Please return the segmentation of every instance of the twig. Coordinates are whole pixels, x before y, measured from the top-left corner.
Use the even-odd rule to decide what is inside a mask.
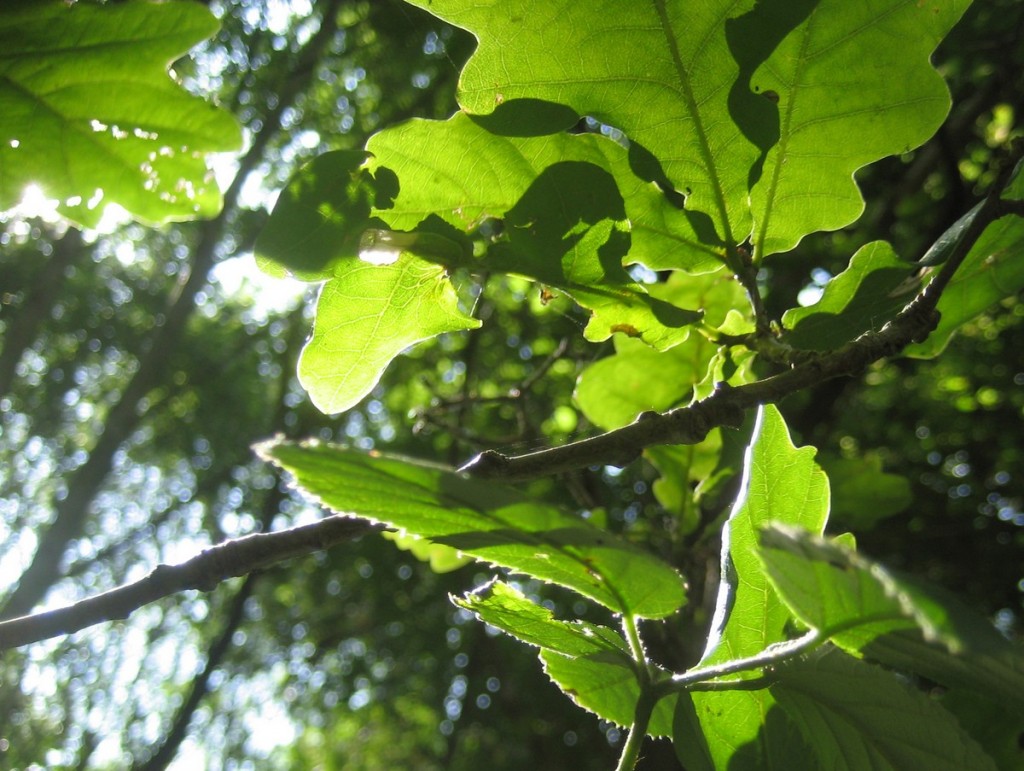
[[[379,530],[378,526],[342,515],[334,515],[314,523],[272,533],[255,534],[232,540],[204,550],[198,556],[178,565],[159,565],[145,578],[64,607],[0,622],[0,651],[80,630],[97,623],[125,618],[140,607],[182,590],[210,591],[219,583],[231,577],[246,575],[290,558],[328,549],[337,544]]]
[[[692,669],[684,673],[675,675],[671,679],[659,683],[654,687],[659,698],[673,692],[685,690],[733,690],[741,686],[743,681],[718,681],[721,677],[742,672],[772,667],[816,648],[823,644],[827,639],[819,630],[813,629],[801,637],[773,645],[753,656],[745,658],[728,661],[718,665]],[[768,681],[762,678],[757,678],[757,687],[763,687]]]
[[[735,387],[723,383],[708,397],[691,405],[662,413],[644,413],[632,424],[600,435],[561,446],[516,456],[509,456],[493,450],[482,452],[459,469],[473,476],[509,481],[531,479],[597,465],[625,466],[637,458],[646,447],[667,444],[697,444],[715,427],[738,427],[744,419],[745,410],[764,404],[776,402],[787,396],[832,378],[857,374],[875,361],[895,355],[910,343],[923,341],[937,326],[939,319],[937,308],[940,297],[988,224],[1009,213],[1018,213],[1019,203],[999,198],[1013,170],[1012,163],[1007,163],[961,240],[929,284],[881,330],[866,333],[835,351],[809,357],[789,370],[753,383]]]

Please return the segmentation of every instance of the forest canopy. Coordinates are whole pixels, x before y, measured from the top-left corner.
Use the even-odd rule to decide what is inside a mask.
[[[10,2],[0,12],[0,619],[0,765],[12,768],[354,768],[1015,769],[1024,761],[1022,344],[1024,269],[1024,7],[1013,1],[659,0],[627,5],[548,0],[169,0]]]

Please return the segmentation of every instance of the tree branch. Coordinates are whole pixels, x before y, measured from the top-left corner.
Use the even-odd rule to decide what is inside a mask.
[[[183,590],[211,591],[218,583],[232,577],[246,575],[291,558],[330,548],[337,544],[379,530],[378,526],[342,515],[334,515],[314,523],[272,533],[255,534],[228,541],[204,550],[198,556],[178,565],[160,564],[145,578],[61,608],[0,622],[0,651],[80,630],[103,621],[123,619],[142,606]]]
[[[936,307],[942,294],[988,224],[1006,215],[1019,213],[1019,202],[1003,200],[1000,196],[1013,171],[1013,162],[1008,162],[955,249],[925,288],[889,322],[879,330],[866,333],[835,351],[819,354],[811,353],[786,371],[756,382],[736,387],[721,382],[711,395],[693,404],[663,413],[643,413],[630,425],[566,445],[511,457],[494,450],[488,450],[476,456],[459,470],[474,476],[511,481],[538,478],[596,465],[625,466],[637,458],[647,446],[669,444],[697,444],[715,427],[737,427],[743,422],[745,409],[776,402],[787,396],[832,378],[857,374],[875,361],[896,355],[910,343],[923,341],[937,326],[940,317]]]

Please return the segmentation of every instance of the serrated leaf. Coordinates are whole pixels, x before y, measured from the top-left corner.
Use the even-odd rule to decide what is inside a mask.
[[[460,310],[456,293],[443,267],[405,250],[393,264],[376,265],[360,260],[345,261],[334,268],[335,278],[323,285],[318,301],[313,333],[303,349],[298,362],[298,378],[317,408],[328,414],[342,412],[354,406],[372,390],[391,361],[410,345],[443,333],[477,328],[481,323]]]
[[[807,15],[761,62],[750,78],[750,89],[777,104],[777,142],[771,143],[760,179],[750,192],[755,222],[753,242],[759,255],[791,250],[808,232],[838,229],[855,220],[863,211],[863,201],[852,175],[858,168],[886,156],[906,152],[922,144],[939,128],[950,108],[948,88],[929,60],[933,51],[970,4],[970,0],[880,0],[870,3],[851,3],[844,0],[805,0],[797,3],[765,2],[744,20],[746,37],[765,37],[764,27],[783,13],[797,17],[801,8]]]
[[[1024,246],[1024,217],[1008,215],[988,225],[942,294],[937,309],[941,315],[938,327],[923,343],[911,345],[903,352],[911,357],[930,358],[942,352],[957,329],[983,312],[1001,299],[1012,296],[1024,289],[1024,260],[1019,258]],[[1010,200],[1024,200],[1024,174],[1019,166],[1003,197]]]
[[[577,705],[621,727],[629,726],[633,723],[635,710],[640,691],[635,672],[628,663],[614,664],[593,656],[568,656],[543,649],[540,654],[546,673]],[[661,699],[655,706],[647,730],[648,735],[658,737],[671,735],[676,695]],[[658,669],[658,677],[668,677],[667,673]]]
[[[862,652],[865,657],[898,671],[915,672],[947,687],[961,687],[995,698],[1024,714],[1024,652],[1000,636],[995,630],[974,626],[965,630],[962,626],[958,628],[962,635],[966,634],[968,655],[952,656],[946,651],[926,641],[917,630],[894,632],[877,637],[865,645]]]
[[[88,227],[97,224],[107,203],[117,203],[134,216],[152,223],[214,215],[221,207],[221,195],[204,162],[204,153],[233,151],[241,145],[241,131],[233,117],[185,91],[167,75],[169,64],[216,31],[219,23],[208,10],[195,3],[131,3],[104,5],[51,2],[7,6],[0,14],[0,184],[0,211],[18,204],[28,184],[37,183],[47,197],[58,199],[60,213]]]
[[[910,280],[914,266],[900,259],[886,241],[876,241],[863,246],[854,254],[847,269],[829,281],[820,299],[813,305],[788,310],[783,316],[783,323],[787,330],[783,340],[793,347],[806,350],[827,351],[836,349],[866,332],[880,329],[910,302],[921,282]]]
[[[471,479],[447,469],[383,455],[363,453],[335,445],[274,441],[257,446],[260,456],[293,474],[298,487],[323,505],[335,511],[387,524],[403,531],[455,548],[481,561],[494,563],[574,590],[617,612],[658,619],[672,613],[686,600],[681,575],[653,555],[556,508],[489,481]]]
[[[1024,767],[1024,749],[1019,738],[1024,735],[1024,711],[1007,709],[1005,704],[990,694],[982,694],[961,689],[953,689],[942,695],[941,705],[954,716],[963,729],[977,741],[1000,769],[1014,769]]]
[[[777,668],[771,693],[810,746],[813,760],[807,766],[839,771],[928,769],[932,771],[995,771],[995,765],[982,749],[936,701],[925,694],[909,688],[887,672],[832,649],[811,658],[789,662]]]
[[[494,580],[462,597],[451,597],[455,604],[477,615],[479,619],[528,644],[568,656],[589,656],[621,666],[631,666],[632,662],[626,644],[618,633],[607,627],[580,621],[570,622],[556,620],[551,612],[531,601],[516,588],[502,581]]]
[[[759,529],[771,521],[788,522],[821,533],[828,515],[829,499],[828,480],[814,461],[814,448],[794,448],[782,416],[773,405],[761,407],[745,460],[742,488],[723,532],[722,577],[712,628],[701,664],[715,664],[755,655],[771,645],[787,639],[786,628],[794,617],[773,589],[757,556]],[[771,742],[762,733],[765,717],[774,705],[771,694],[764,689],[753,691],[736,690],[694,693],[692,699],[716,766],[726,768],[739,747],[746,746],[742,768],[756,768],[774,758],[792,759],[787,743]]]
[[[962,641],[950,626],[942,609],[912,586],[902,582],[882,566],[863,557],[851,549],[796,528],[774,524],[761,531],[759,554],[772,584],[795,616],[808,626],[820,630],[842,647],[858,652],[868,642],[881,634],[918,627],[927,639],[941,641],[954,653],[962,649]]]
[[[911,577],[899,575],[856,553],[852,548],[790,528],[774,525],[762,533],[761,557],[775,588],[804,624],[820,629],[841,647],[900,670],[916,672],[943,684],[974,689],[1017,705],[1024,711],[1024,653],[1003,638],[986,620],[954,597],[934,587],[925,587]]]

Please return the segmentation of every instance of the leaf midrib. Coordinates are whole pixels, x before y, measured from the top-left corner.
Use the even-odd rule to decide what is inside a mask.
[[[735,241],[731,229],[724,192],[708,139],[707,133],[691,86],[690,79],[673,35],[665,6],[665,0],[653,0],[653,4],[658,16],[660,24],[685,100],[685,106],[691,117],[695,128],[702,162],[711,184],[723,231],[723,239],[728,253],[735,251]]]
[[[451,503],[504,528],[512,528],[523,546],[542,546],[558,553],[586,571],[600,575],[601,585],[607,594],[619,603],[619,607],[611,610],[623,613],[632,613],[632,609],[620,592],[612,577],[590,564],[587,559],[573,553],[563,546],[543,537],[546,531],[529,531],[517,529],[514,523],[495,514],[490,510],[483,510],[476,504],[452,492],[441,493],[412,480],[400,479],[401,484],[412,486],[419,493],[426,493],[426,500],[413,498],[412,505],[423,505],[442,509],[446,508],[445,503]],[[376,497],[380,489],[387,489],[392,496],[396,495],[395,484],[396,478],[385,470],[359,463],[336,458],[335,463],[339,460],[345,465],[354,465],[357,471],[356,475],[345,475],[350,488],[369,494],[371,500]],[[384,507],[379,507],[386,518],[356,514],[359,518],[386,523],[389,518],[384,512]],[[627,544],[611,535],[610,540],[620,550],[628,552]],[[335,511],[336,507],[326,501],[322,495],[315,494],[322,504]],[[367,485],[357,484],[361,474]],[[373,477],[377,478],[379,484],[383,484],[383,488],[373,484]],[[585,528],[593,527],[580,520],[579,525]],[[474,554],[476,561],[481,559]]]

